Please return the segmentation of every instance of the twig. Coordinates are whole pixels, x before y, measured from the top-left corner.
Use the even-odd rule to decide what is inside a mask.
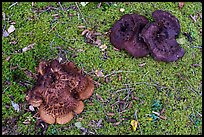
[[[202,49],[202,46],[191,46],[191,48],[197,48]]]
[[[62,6],[60,2],[58,2],[58,3],[63,11],[65,12],[63,7]]]
[[[126,85],[131,85],[136,84],[134,85],[145,84],[151,86],[155,86],[155,87],[159,86],[161,88],[165,89],[169,89],[169,87],[161,86],[160,85],[147,82],[134,82],[136,83],[123,84]]]
[[[196,111],[198,115],[202,117],[202,113],[201,115],[200,113]]]
[[[18,2],[16,2],[11,5],[8,7],[10,8],[16,5]]]
[[[118,71],[114,71],[109,74],[105,75],[104,78],[105,78],[111,75],[119,73],[136,73],[138,71],[126,71],[120,70]]]
[[[48,34],[54,29],[59,22],[58,22],[49,30]]]
[[[135,110],[134,116],[137,121],[138,121],[137,113],[137,110]],[[142,131],[140,127],[140,123],[138,122],[138,126],[140,130],[140,134],[142,135]]]
[[[88,26],[88,25],[80,9],[76,1],[75,3],[81,15],[84,22],[85,22],[86,26]]]
[[[195,93],[199,95],[199,94],[190,83],[187,79],[186,81],[190,87],[191,91],[193,91]]]

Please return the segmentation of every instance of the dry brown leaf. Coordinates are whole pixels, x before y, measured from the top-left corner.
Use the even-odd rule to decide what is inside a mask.
[[[9,34],[15,31],[15,29],[14,25],[10,25],[9,29],[8,27],[8,32]]]
[[[25,52],[33,48],[35,44],[35,43],[29,45],[28,46],[23,48],[22,51],[23,52]]]
[[[162,108],[161,112],[159,113],[162,114],[165,112],[165,108]]]
[[[86,34],[86,33],[90,31],[87,29],[85,29],[81,34],[82,36]]]
[[[96,70],[95,73],[96,76],[99,77],[104,77],[104,75],[102,71],[100,70]]]
[[[87,27],[83,26],[78,26],[79,29],[85,29]]]
[[[120,51],[121,50],[114,47],[112,48],[116,51]]]
[[[159,117],[164,120],[168,119],[166,118],[168,117],[160,115]]]
[[[31,111],[35,111],[34,107],[31,105],[29,107],[30,112]]]
[[[104,44],[99,47],[101,50],[101,51],[105,51],[107,48],[108,47]]]
[[[146,65],[146,63],[143,63],[139,64],[139,67],[142,67]]]
[[[116,114],[114,113],[110,113],[112,112],[106,114],[109,116],[114,116]]]
[[[9,56],[4,60],[9,61],[11,57],[11,56]]]
[[[95,44],[99,46],[101,46],[101,39],[100,41],[99,39],[95,41]]]
[[[118,76],[118,81],[121,81],[122,79],[122,75],[120,73]]]
[[[17,41],[12,41],[10,42],[9,43],[9,44],[13,44],[13,45],[17,44]]]
[[[115,126],[116,126],[120,124],[120,122],[117,122],[112,125]]]
[[[179,5],[178,6],[180,11],[183,7],[184,5],[184,2],[179,2]]]

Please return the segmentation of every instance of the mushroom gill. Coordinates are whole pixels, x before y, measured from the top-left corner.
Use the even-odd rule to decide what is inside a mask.
[[[38,77],[37,81],[35,85],[32,89],[28,91],[26,98],[29,104],[33,105],[35,107],[39,107],[40,118],[47,123],[52,124],[56,123],[61,124],[66,124],[74,117],[74,113],[79,114],[83,111],[84,107],[82,100],[89,98],[93,93],[94,89],[94,85],[91,78],[82,74],[81,70],[76,67],[73,62],[70,62],[62,64],[55,60],[48,62],[44,61],[40,62],[37,69]]]

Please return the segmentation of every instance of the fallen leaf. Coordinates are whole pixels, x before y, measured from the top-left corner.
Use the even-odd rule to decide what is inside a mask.
[[[142,67],[146,65],[146,63],[141,63],[143,64],[139,64],[139,67]]]
[[[114,47],[112,48],[116,51],[120,51],[121,50]]]
[[[168,117],[160,115],[159,117],[164,120],[168,119],[166,118]]]
[[[99,36],[103,35],[99,32],[95,32],[94,35]]]
[[[8,32],[9,34],[15,31],[15,29],[14,25],[10,25],[9,29],[8,27]]]
[[[23,52],[25,52],[33,48],[35,44],[35,43],[29,45],[28,46],[23,48],[22,51]]]
[[[112,112],[106,114],[109,116],[114,116],[116,114],[114,113],[110,113]]]
[[[9,56],[4,60],[9,61],[11,57],[11,56]]]
[[[82,127],[82,123],[81,122],[77,122],[73,124],[79,129]]]
[[[85,26],[78,26],[79,29],[85,29],[87,27]]]
[[[159,113],[162,114],[165,112],[165,108],[162,108],[161,112]]]
[[[179,2],[179,5],[178,6],[180,11],[183,7],[184,5],[184,2]]]
[[[86,34],[88,31],[89,33],[89,29],[85,29],[81,34],[82,36]]]
[[[81,2],[79,3],[83,6],[86,6],[89,2]]]
[[[10,42],[9,43],[9,44],[13,44],[13,45],[17,44],[17,41],[12,41]]]
[[[36,110],[34,108],[31,104],[29,107],[29,110],[34,111]]]
[[[124,12],[126,10],[124,8],[120,8],[120,12]]]
[[[137,124],[138,126],[138,121],[134,120],[131,120],[131,124],[134,132],[135,130],[136,132]]]
[[[96,70],[95,73],[96,76],[99,77],[104,77],[104,75],[101,70]]]
[[[97,127],[101,127],[102,119],[100,119],[97,123]]]
[[[30,121],[26,120],[23,122],[22,123],[26,125],[30,124]]]
[[[122,75],[120,73],[118,76],[118,81],[121,81],[122,79]]]
[[[198,16],[196,15],[194,16],[190,15],[191,19],[195,22],[197,21]]]
[[[120,124],[120,122],[117,122],[112,125],[115,126],[116,126]]]
[[[11,101],[13,108],[14,106],[14,111],[15,109],[18,113],[20,109],[19,110],[19,105],[12,101]]]
[[[4,38],[5,37],[8,37],[9,35],[9,33],[5,30],[3,33]]]
[[[95,44],[99,46],[101,45],[101,39],[100,41],[99,39],[95,41]]]
[[[108,122],[115,123],[117,120],[114,118],[108,118],[106,121]]]
[[[104,44],[99,47],[101,50],[101,51],[105,51],[107,48],[108,47]]]

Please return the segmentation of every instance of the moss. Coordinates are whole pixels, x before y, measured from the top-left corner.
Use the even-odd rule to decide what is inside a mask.
[[[189,119],[190,114],[196,115],[194,121],[201,121],[202,117],[197,114],[202,112],[201,88],[202,74],[202,53],[200,47],[202,47],[202,34],[199,33],[202,28],[202,19],[198,16],[196,23],[190,17],[202,12],[202,3],[196,2],[185,2],[183,8],[179,11],[177,2],[133,2],[113,2],[112,4],[102,3],[101,8],[97,8],[98,2],[90,2],[84,7],[78,2],[81,13],[78,11],[74,2],[62,2],[61,4],[65,11],[63,11],[58,3],[54,2],[35,2],[33,7],[31,2],[19,2],[11,7],[12,2],[4,2],[2,5],[2,11],[6,16],[6,20],[2,20],[2,28],[9,28],[11,21],[15,21],[15,25],[16,30],[7,37],[2,37],[2,113],[2,124],[9,118],[17,117],[18,134],[40,134],[35,132],[35,124],[36,120],[31,113],[23,110],[29,106],[23,106],[18,114],[11,105],[11,96],[13,96],[15,103],[22,104],[26,104],[25,99],[26,87],[19,83],[26,82],[35,83],[35,80],[29,78],[24,72],[25,68],[35,73],[35,68],[41,59],[51,59],[59,57],[66,57],[67,59],[76,63],[78,67],[84,68],[86,72],[90,74],[95,81],[101,83],[100,87],[96,87],[93,96],[89,99],[84,101],[86,106],[83,112],[75,117],[71,122],[64,125],[49,125],[46,133],[47,135],[56,134],[64,135],[65,134],[82,134],[81,130],[74,126],[74,123],[80,121],[83,127],[87,129],[87,134],[128,134],[132,135],[137,134],[149,134],[153,135],[166,134],[202,134],[202,122],[196,124]],[[109,37],[104,35],[112,26],[114,22],[127,13],[137,13],[146,16],[149,21],[153,21],[152,16],[152,12],[159,9],[165,10],[176,16],[179,20],[181,27],[181,32],[177,38],[182,40],[181,45],[186,52],[183,58],[173,63],[158,62],[154,60],[149,56],[137,59],[133,58],[124,51],[115,51],[109,41]],[[104,53],[96,46],[85,43],[84,37],[81,34],[83,30],[77,27],[81,25],[104,34],[98,37],[103,43],[107,45],[106,53],[108,58],[104,59]],[[168,119],[154,122],[147,120],[147,114],[152,114],[152,102],[155,100],[160,100],[165,110],[164,114]],[[123,113],[119,113],[119,108],[118,99],[122,99],[127,98],[126,105],[132,101],[132,107],[126,109]],[[137,115],[140,126],[136,131],[131,130],[130,120],[135,119],[135,110],[137,110]],[[108,82],[103,78],[96,77],[93,73],[96,70],[101,70],[106,75],[116,72],[108,77]],[[28,51],[21,53],[21,49],[35,42],[34,48]],[[88,124],[93,120],[97,122],[102,119],[101,127]],[[114,119],[121,124],[116,126],[112,123],[107,121],[106,117]],[[190,33],[193,40],[191,44],[186,37],[182,34],[185,33]],[[32,116],[30,124],[26,125],[21,123]],[[127,97],[129,91],[135,97],[140,98],[133,101],[131,97]],[[61,18],[55,19],[53,14],[58,14]],[[96,95],[96,93],[102,97],[104,101],[101,101]],[[106,116],[111,112],[116,114],[113,116]],[[125,12],[119,12],[120,8],[124,8]],[[192,64],[199,64],[199,67],[193,67]],[[48,6],[56,8],[49,11]],[[147,63],[142,67],[138,65],[143,63]],[[37,9],[44,10],[40,12],[35,12]],[[10,41],[16,41],[16,44],[11,44]],[[73,53],[78,56],[72,58]],[[86,22],[82,19],[81,12]],[[18,66],[15,70],[11,68]],[[7,61],[8,56],[11,60]],[[27,87],[31,88],[32,84]]]

